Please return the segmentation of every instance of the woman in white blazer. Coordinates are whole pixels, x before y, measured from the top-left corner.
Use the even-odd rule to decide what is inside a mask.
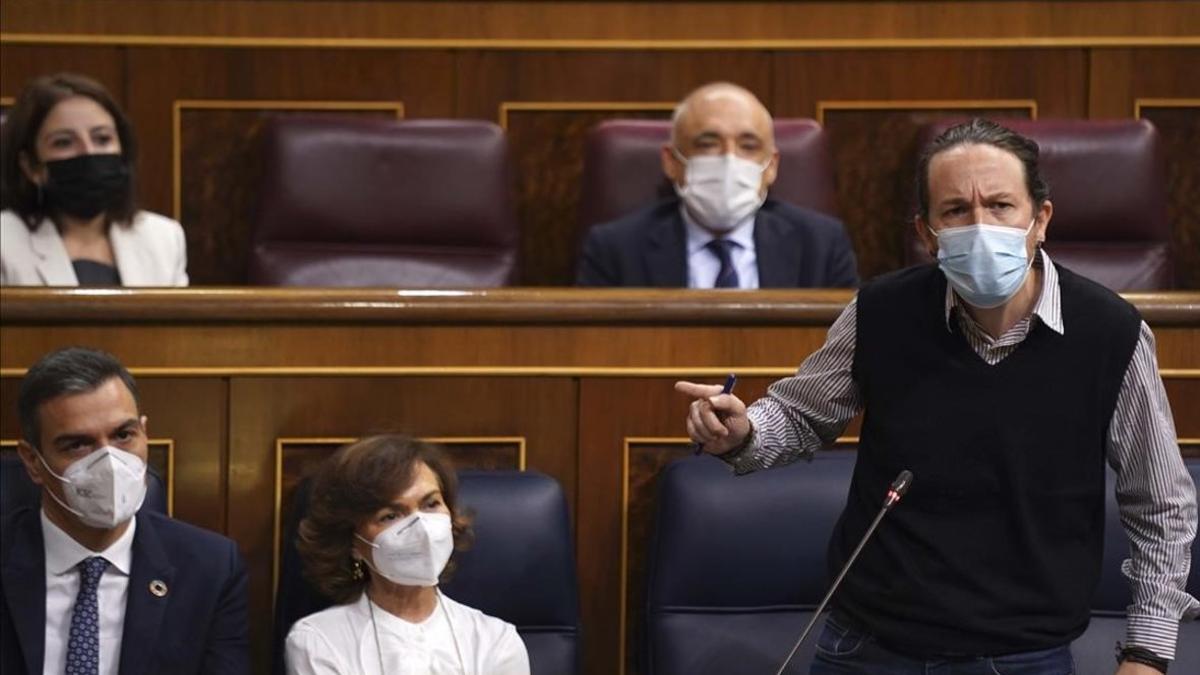
[[[174,220],[136,208],[134,196],[135,137],[129,121],[101,84],[82,75],[62,74],[37,79],[28,84],[9,113],[4,124],[0,168],[2,174],[4,211],[0,212],[0,285],[49,286],[107,285],[142,286],[187,286],[186,247],[182,226]]]

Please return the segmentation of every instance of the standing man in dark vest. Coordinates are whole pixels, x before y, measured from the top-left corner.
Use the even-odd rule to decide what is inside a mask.
[[[954,664],[953,673],[1013,672],[1062,675],[1074,672],[1068,644],[1086,629],[1102,553],[1106,462],[1116,470],[1119,503],[1133,551],[1124,568],[1134,590],[1119,675],[1164,673],[1175,651],[1179,620],[1200,614],[1200,603],[1184,591],[1197,518],[1195,489],[1179,454],[1171,413],[1157,367],[1153,334],[1132,306],[1110,291],[1051,262],[1041,247],[1053,211],[1048,188],[1039,173],[1037,144],[988,120],[977,120],[949,129],[925,150],[918,167],[918,234],[939,263],[902,270],[867,283],[832,326],[825,345],[806,360],[795,376],[777,382],[750,408],[718,387],[681,382],[675,388],[694,398],[686,424],[691,437],[742,473],[789,463],[833,441],[857,413],[866,410],[848,502],[830,543],[830,568],[840,570],[873,516],[892,478],[905,468],[914,471],[914,488],[861,555],[838,592],[820,644],[839,648],[819,650],[811,673],[924,673],[932,663]]]

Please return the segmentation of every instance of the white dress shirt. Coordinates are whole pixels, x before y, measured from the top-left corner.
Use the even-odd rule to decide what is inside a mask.
[[[364,592],[357,601],[333,607],[301,619],[292,626],[286,641],[286,666],[288,675],[464,675],[529,675],[530,668],[526,649],[513,625],[452,600],[438,591],[439,605],[427,619],[414,623],[403,620],[372,604]],[[376,630],[379,638],[378,647],[375,638]]]
[[[681,204],[680,209],[685,226],[688,275],[688,288],[714,288],[720,269],[720,261],[715,252],[707,248],[707,244],[718,237],[698,225]],[[740,289],[758,289],[759,283],[755,244],[753,235],[756,212],[742,221],[722,238],[732,241],[736,244],[731,251],[731,259],[738,275]]]
[[[108,548],[101,552],[95,552],[78,543],[49,519],[43,509],[41,517],[46,566],[46,620],[43,671],[44,675],[61,675],[65,668],[67,647],[73,609],[80,586],[81,573],[76,566],[85,559],[99,555],[109,562],[100,580],[97,595],[99,614],[99,675],[116,675],[118,671],[132,557],[132,544],[136,527],[136,515],[132,518],[126,531]]]

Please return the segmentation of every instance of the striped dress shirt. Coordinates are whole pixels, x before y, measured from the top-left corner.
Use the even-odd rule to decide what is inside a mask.
[[[1180,620],[1200,616],[1200,602],[1184,591],[1190,564],[1190,546],[1197,530],[1197,493],[1179,451],[1171,411],[1158,370],[1153,333],[1143,320],[1134,352],[1124,376],[1105,442],[1108,462],[1117,473],[1116,490],[1122,523],[1131,542],[1131,557],[1123,562],[1122,571],[1131,583],[1133,602],[1128,608],[1127,645],[1145,647],[1163,658],[1173,659]],[[831,326],[825,344],[804,361],[796,375],[773,383],[765,396],[748,408],[752,437],[742,450],[725,458],[739,474],[792,462],[832,443],[863,408],[861,393],[851,373],[856,341],[856,297]],[[945,298],[947,330],[955,320],[974,351],[987,363],[994,366],[1018,348],[1037,321],[1061,335],[1068,327],[1063,325],[1058,275],[1044,250],[1035,259],[1035,274],[1042,275],[1042,288],[1032,313],[995,340],[986,333],[960,304],[959,298],[948,285]]]

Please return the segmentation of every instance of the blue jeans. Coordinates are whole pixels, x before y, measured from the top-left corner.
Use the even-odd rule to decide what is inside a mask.
[[[1043,650],[993,657],[934,658],[924,659],[902,655],[888,649],[875,640],[873,636],[844,626],[833,616],[829,616],[817,642],[815,659],[811,667],[810,675],[1074,675],[1074,665],[1069,645]]]

